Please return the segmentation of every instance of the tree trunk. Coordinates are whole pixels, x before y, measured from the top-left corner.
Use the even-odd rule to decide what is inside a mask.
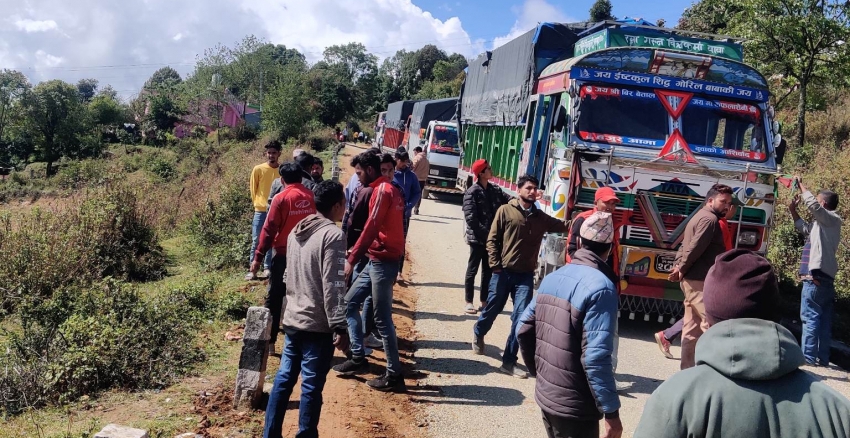
[[[807,83],[802,81],[800,83],[800,92],[798,106],[797,125],[797,147],[801,149],[805,144],[806,113],[807,87]]]
[[[46,166],[46,172],[45,176],[48,178],[52,176],[53,172],[53,161],[47,161]]]

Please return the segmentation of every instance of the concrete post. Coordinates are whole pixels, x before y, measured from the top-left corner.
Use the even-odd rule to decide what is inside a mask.
[[[94,435],[93,438],[149,438],[147,431],[113,424],[108,424],[99,432]]]
[[[271,312],[264,307],[250,307],[247,314],[243,344],[236,381],[234,400],[234,408],[239,408],[248,402],[252,408],[263,408],[259,405],[262,398],[263,388],[266,372],[271,324]]]

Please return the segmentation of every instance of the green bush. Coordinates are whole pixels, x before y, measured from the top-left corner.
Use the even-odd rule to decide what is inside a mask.
[[[218,269],[228,267],[245,267],[251,242],[251,226],[253,207],[246,186],[244,178],[232,176],[222,185],[220,199],[208,201],[202,210],[194,215],[189,222],[189,229],[192,240],[197,249],[204,254],[205,264]]]
[[[39,301],[52,296],[55,291],[70,285],[87,285],[109,276],[128,280],[143,281],[159,279],[165,275],[166,259],[155,232],[141,208],[134,193],[122,187],[109,187],[91,191],[78,207],[50,214],[38,208],[14,224],[9,216],[0,216],[0,305],[0,309],[11,310],[28,301]]]
[[[109,163],[103,160],[88,159],[80,161],[69,161],[63,164],[54,178],[58,187],[65,189],[74,189],[83,187],[87,185],[100,185],[106,182],[112,176],[109,168]]]
[[[29,407],[60,404],[109,388],[137,389],[156,389],[172,384],[205,357],[203,350],[195,341],[200,324],[210,318],[244,318],[248,303],[236,292],[216,293],[217,281],[204,279],[179,286],[150,298],[142,297],[133,287],[115,280],[107,280],[94,286],[83,288],[62,288],[50,299],[37,303],[31,302],[19,310],[20,328],[4,333],[8,340],[0,349],[0,414],[16,414]]]

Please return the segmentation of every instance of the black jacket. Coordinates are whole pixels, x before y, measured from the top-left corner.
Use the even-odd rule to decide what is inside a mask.
[[[488,184],[486,189],[476,182],[465,193],[463,199],[463,211],[465,219],[466,239],[467,243],[471,245],[486,245],[488,236],[493,220],[498,209],[512,198],[502,191],[501,188],[493,184]]]

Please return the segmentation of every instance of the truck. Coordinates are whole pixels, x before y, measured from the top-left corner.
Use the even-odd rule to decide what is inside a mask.
[[[456,116],[457,98],[449,98],[436,100],[420,101],[414,105],[409,124],[407,147],[409,152],[418,146],[422,146],[430,164],[430,168],[426,186],[429,191],[456,194],[462,193],[456,187],[456,181],[460,160],[460,148],[458,144],[458,140]]]
[[[383,149],[395,150],[402,145],[407,134],[410,121],[410,116],[417,101],[415,100],[408,100],[390,103],[384,116],[384,123],[381,135],[381,141],[377,145]]]
[[[493,182],[515,196],[517,176],[530,173],[541,181],[540,207],[548,214],[569,222],[580,212],[594,208],[594,194],[599,187],[612,187],[620,200],[614,215],[620,242],[618,270],[621,312],[644,314],[644,319],[669,317],[671,323],[682,314],[683,294],[677,283],[668,281],[687,221],[703,206],[709,187],[720,182],[733,188],[733,201],[740,206],[729,224],[735,246],[766,254],[774,212],[777,166],[781,163],[784,147],[765,77],[744,62],[742,45],[730,37],[693,33],[657,27],[641,19],[571,24],[545,23],[471,62],[461,93],[460,116],[462,159],[456,185],[463,190],[474,182],[470,165],[479,158],[487,158],[493,170]],[[565,264],[566,235],[546,235],[538,259],[537,280]]]

